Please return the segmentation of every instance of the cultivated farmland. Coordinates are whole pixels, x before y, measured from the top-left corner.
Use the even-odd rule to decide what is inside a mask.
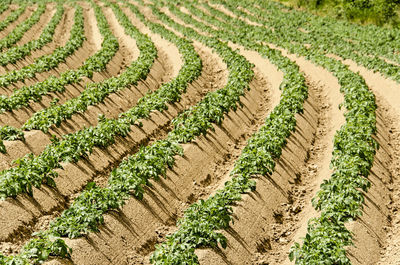
[[[356,264],[400,264],[400,30],[359,25],[298,11],[273,1],[257,0],[83,0],[79,1],[35,0],[27,1],[12,0],[1,2],[0,14],[0,264]]]

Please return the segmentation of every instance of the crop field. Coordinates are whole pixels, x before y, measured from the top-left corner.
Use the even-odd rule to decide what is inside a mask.
[[[400,264],[400,30],[369,25],[365,26],[314,15],[288,7],[272,0],[135,0],[2,0],[0,6],[0,264],[81,264],[85,265],[114,264],[249,264],[321,264],[331,265]]]

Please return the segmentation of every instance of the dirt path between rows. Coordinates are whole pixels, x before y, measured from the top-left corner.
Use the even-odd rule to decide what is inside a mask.
[[[4,38],[6,36],[12,31],[14,30],[17,25],[24,21],[31,16],[33,12],[37,9],[37,5],[35,4],[33,5],[27,6],[24,12],[13,22],[9,24],[6,28],[1,31],[0,32],[0,39]]]
[[[54,3],[48,3],[44,12],[40,17],[39,21],[35,24],[28,30],[26,31],[22,37],[15,45],[16,46],[21,46],[29,42],[30,41],[38,39],[44,29],[50,21],[55,13],[56,13],[56,4]],[[5,51],[7,50],[3,50],[3,52]]]
[[[353,260],[353,264],[364,264],[397,265],[400,259],[400,218],[399,214],[400,208],[400,104],[398,97],[400,89],[400,85],[394,81],[387,79],[377,72],[376,73],[358,65],[354,62],[350,60],[344,60],[345,64],[349,65],[351,70],[360,73],[365,79],[368,86],[374,93],[377,99],[378,110],[381,116],[377,123],[383,124],[377,127],[385,137],[380,144],[380,149],[376,156],[374,164],[380,162],[379,153],[386,152],[387,154],[379,171],[376,170],[380,178],[388,174],[385,186],[374,192],[369,191],[366,195],[374,199],[382,197],[385,199],[375,201],[376,205],[380,213],[371,214],[369,210],[368,203],[364,211],[364,216],[360,219],[364,222],[358,226],[367,225],[369,228],[368,234],[379,234],[378,244],[365,246],[363,252],[359,254],[360,250],[356,249],[349,250],[357,260]],[[359,245],[363,245],[363,234],[356,230],[355,235],[356,247],[361,248]],[[365,253],[376,253],[377,257],[372,260]],[[367,256],[363,260],[363,255]],[[381,256],[379,260],[379,253]]]
[[[319,189],[320,184],[332,173],[329,167],[333,145],[332,139],[335,133],[344,122],[343,112],[338,109],[339,104],[344,100],[340,92],[340,86],[336,78],[326,70],[316,66],[302,58],[290,55],[283,51],[284,55],[295,61],[306,75],[310,86],[310,93],[317,97],[319,102],[313,102],[319,109],[318,117],[318,128],[315,137],[306,145],[308,158],[304,163],[300,161],[298,173],[300,177],[299,183],[291,188],[292,197],[290,202],[283,202],[283,210],[278,210],[272,214],[280,216],[279,220],[273,220],[269,227],[261,225],[247,225],[251,228],[246,228],[246,222],[255,217],[250,205],[248,216],[238,216],[238,219],[243,218],[241,222],[244,231],[234,231],[240,234],[247,232],[257,234],[259,236],[248,240],[245,235],[240,239],[246,238],[242,243],[243,248],[239,247],[239,239],[233,235],[236,246],[226,252],[221,250],[218,254],[222,257],[222,261],[209,253],[203,254],[203,264],[213,264],[218,261],[230,264],[240,264],[244,262],[251,264],[280,264],[284,262],[288,263],[288,252],[291,245],[306,233],[307,223],[310,218],[318,214],[311,205],[311,199]],[[237,17],[223,7],[212,5],[218,9],[234,17]],[[250,261],[246,260],[246,252],[250,254]],[[265,234],[266,238],[260,238]],[[236,255],[232,253],[241,253]]]
[[[50,136],[38,131],[32,131],[25,134],[26,141],[5,141],[5,145],[7,150],[7,154],[0,154],[0,170],[12,166],[12,161],[29,153],[39,154],[49,142],[50,144]],[[10,125],[18,128],[22,126],[35,112],[50,105],[50,103],[55,97],[60,99],[60,104],[64,102],[67,99],[79,95],[84,86],[80,89],[75,85],[68,85],[64,96],[60,93],[53,93],[50,95],[43,97],[41,102],[31,103],[29,107],[16,110],[12,112],[5,112],[0,114],[0,126],[5,125]],[[39,74],[45,80],[46,75],[57,74],[66,70],[78,68],[82,63],[88,57],[96,52],[93,46],[88,43],[91,41],[93,35],[90,29],[88,19],[89,14],[88,9],[84,9],[85,33],[87,39],[84,43],[82,47],[78,49],[75,53],[68,57],[65,63],[61,63],[57,68],[45,73]]]
[[[14,4],[10,4],[8,8],[2,13],[0,15],[0,22],[1,22],[7,18],[11,13],[13,11],[17,9],[18,7],[18,5]]]
[[[329,166],[332,157],[333,145],[333,137],[335,133],[345,122],[343,110],[339,110],[339,104],[344,101],[343,96],[340,92],[340,86],[337,79],[327,70],[311,63],[304,58],[293,55],[283,51],[283,54],[296,62],[299,66],[301,71],[305,73],[309,82],[316,88],[321,98],[319,124],[315,138],[309,150],[309,158],[306,163],[302,165],[301,174],[302,183],[294,192],[297,201],[292,207],[297,208],[294,212],[289,209],[286,213],[289,217],[287,222],[279,227],[276,227],[277,233],[281,233],[282,238],[276,238],[277,244],[276,249],[268,253],[267,262],[283,264],[289,264],[288,255],[289,249],[294,242],[298,242],[300,238],[305,236],[307,229],[307,223],[309,219],[318,215],[311,203],[311,198],[314,197],[324,179],[329,178],[332,172]],[[299,208],[302,210],[297,214]]]
[[[124,8],[121,3],[121,7],[124,12],[130,19],[133,25],[139,29],[143,33],[148,35],[155,44],[158,50],[161,50],[168,55],[169,61],[170,61],[169,65],[173,69],[169,78],[177,76],[180,69],[183,63],[177,47],[157,34],[155,34],[140,21],[132,12],[129,8]]]
[[[389,171],[390,157],[391,151],[389,150],[388,143],[390,136],[390,132],[386,128],[391,126],[386,111],[381,108],[377,112],[377,122],[378,132],[376,138],[381,146],[380,150],[377,152],[369,179],[373,185],[366,196],[366,200],[364,210],[364,215],[356,222],[349,224],[349,227],[356,235],[354,239],[356,246],[355,248],[349,248],[349,258],[356,264],[374,264],[378,261],[380,252],[383,244],[386,226],[388,224],[386,219],[389,218],[387,209],[380,206],[389,203],[391,176]],[[274,244],[270,242],[266,245],[273,251],[267,251],[267,255],[259,255],[256,260],[261,264],[265,263],[280,264],[291,264],[288,259],[288,254],[290,246],[301,237],[306,235],[307,223],[309,219],[318,215],[313,208],[310,202],[311,197],[319,190],[319,186],[323,180],[330,177],[331,173],[329,166],[333,144],[332,141],[335,131],[340,128],[340,124],[336,118],[328,117],[336,122],[335,129],[330,131],[325,139],[324,149],[314,154],[316,158],[312,158],[312,152],[309,163],[312,167],[308,173],[316,170],[317,174],[316,179],[311,187],[314,187],[311,193],[303,192],[309,196],[308,200],[306,203],[304,219],[299,221],[300,227],[293,237],[294,241],[290,240],[290,236],[296,223],[288,224],[287,229],[278,228],[274,227],[278,234],[276,238],[280,245],[287,245],[284,247],[279,247],[274,252]],[[309,77],[320,77],[320,72],[316,71]],[[235,17],[235,16],[223,8],[219,10]],[[339,93],[339,85],[336,80],[336,92]],[[336,100],[343,97],[332,96],[332,99]],[[319,166],[313,163],[313,159],[319,162]],[[296,61],[301,67],[302,63],[297,60]],[[341,115],[342,124],[345,118]],[[391,93],[394,97],[396,93]],[[340,103],[336,101],[336,106]],[[317,169],[322,166],[322,170]]]
[[[94,40],[93,39],[96,34],[92,32],[91,28],[93,28],[89,25],[89,21],[90,11],[84,9],[84,20],[85,36],[87,41],[84,41],[82,47],[78,48],[72,55],[67,58],[65,62],[61,63],[55,68],[49,71],[35,74],[37,75],[33,78],[27,78],[22,81],[13,84],[6,88],[0,88],[0,92],[1,94],[9,96],[13,94],[14,90],[26,86],[32,85],[38,82],[43,81],[52,75],[59,77],[61,73],[72,69],[76,69],[81,66],[84,61],[91,56],[97,51],[93,44]],[[97,28],[96,26],[96,30],[99,31]]]
[[[19,216],[18,222],[9,223],[5,220],[2,221],[7,224],[7,228],[2,231],[3,244],[10,249],[10,244],[13,252],[17,250],[22,243],[26,240],[31,232],[37,230],[37,223],[46,225],[55,213],[68,206],[69,202],[76,196],[88,181],[103,182],[104,176],[108,176],[109,171],[118,165],[122,158],[136,151],[140,145],[147,144],[150,140],[166,134],[160,134],[166,127],[174,116],[188,105],[192,105],[202,98],[207,91],[216,88],[211,84],[216,84],[220,80],[225,80],[220,69],[215,70],[217,63],[207,57],[207,52],[200,51],[205,62],[205,73],[189,87],[187,92],[179,103],[170,106],[169,110],[161,114],[157,112],[153,113],[150,119],[143,121],[143,128],[135,127],[128,137],[122,139],[117,139],[116,144],[106,149],[101,150],[96,148],[93,154],[89,156],[88,160],[78,162],[77,164],[68,164],[64,165],[64,170],[59,170],[60,176],[55,180],[59,190],[55,191],[46,187],[34,191],[34,198],[36,205],[31,203],[28,196],[22,195],[17,198],[20,203],[12,203],[13,200],[7,201],[1,205],[0,210],[14,213]],[[147,84],[143,84],[141,93],[144,94],[153,84],[157,86],[161,84],[161,80],[157,79]],[[24,205],[24,208],[19,207],[18,205]]]
[[[154,245],[162,241],[167,233],[173,231],[176,220],[187,206],[200,198],[208,197],[225,178],[248,138],[263,122],[264,118],[272,108],[268,95],[270,90],[262,77],[257,75],[256,79],[252,82],[251,89],[242,99],[244,107],[228,114],[224,120],[222,126],[214,126],[215,132],[210,132],[205,136],[198,137],[195,142],[184,145],[184,158],[177,157],[176,164],[172,170],[168,170],[167,178],[153,184],[152,188],[146,189],[145,197],[142,202],[132,198],[121,210],[113,214],[107,214],[105,226],[101,227],[101,233],[91,233],[87,239],[69,240],[75,251],[72,258],[73,263],[84,261],[87,264],[148,264],[148,257],[154,249]],[[216,69],[217,73],[220,64],[211,56],[202,61]],[[217,83],[220,79],[217,74],[214,78]]]
[[[74,12],[75,10],[68,5],[65,5],[64,8],[65,10],[62,18],[56,28],[54,33],[53,40],[49,43],[38,50],[32,51],[31,54],[19,60],[13,64],[9,64],[5,66],[0,66],[0,75],[3,75],[10,71],[14,70],[18,70],[24,67],[34,63],[35,59],[39,58],[41,56],[53,53],[53,52],[57,47],[61,47],[65,45],[68,40],[70,36],[70,32],[74,21]]]

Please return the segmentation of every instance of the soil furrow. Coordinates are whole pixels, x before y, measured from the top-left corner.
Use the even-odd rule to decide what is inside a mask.
[[[141,145],[146,145],[151,141],[163,137],[170,128],[170,121],[181,111],[188,107],[187,106],[196,104],[207,92],[218,88],[212,85],[217,83],[221,80],[225,80],[224,75],[224,70],[218,67],[220,64],[215,59],[211,59],[210,50],[199,46],[198,51],[204,62],[203,72],[198,80],[188,87],[187,91],[183,96],[180,102],[169,106],[168,110],[162,113],[158,112],[154,112],[148,120],[143,120],[143,127],[134,126],[126,138],[117,138],[115,144],[105,149],[95,148],[94,152],[87,159],[83,159],[77,163],[63,165],[64,170],[57,170],[59,173],[59,177],[55,179],[57,188],[53,189],[44,186],[39,190],[35,189],[33,199],[25,195],[18,196],[17,199],[10,199],[0,204],[0,215],[2,219],[0,223],[4,223],[5,230],[1,231],[0,238],[5,246],[10,246],[15,252],[19,247],[29,236],[35,227],[37,220],[45,215],[54,215],[55,212],[59,212],[67,207],[71,200],[76,197],[84,186],[90,181],[94,181],[103,186],[110,171],[119,164],[122,159],[128,155],[135,153]],[[10,217],[6,217],[6,212],[13,212],[20,217],[18,223],[15,222],[9,223]],[[154,85],[161,84],[160,80],[155,80]]]
[[[399,200],[400,188],[400,117],[400,104],[398,100],[398,93],[400,85],[393,81],[385,78],[379,72],[375,73],[361,66],[350,60],[344,60],[343,62],[348,65],[352,71],[358,72],[365,80],[368,86],[375,94],[378,107],[377,112],[377,139],[380,147],[375,156],[374,162],[369,179],[372,185],[365,197],[363,216],[349,225],[354,233],[354,247],[349,248],[349,256],[353,264],[397,264],[400,259],[399,251],[400,249],[400,220],[398,212],[400,208]]]
[[[25,11],[13,22],[8,25],[4,30],[0,31],[0,39],[4,38],[6,36],[12,31],[14,30],[14,28],[22,22],[24,21],[31,16],[33,12],[37,9],[37,5],[35,4],[36,5],[31,5],[27,7]]]
[[[388,125],[383,124],[382,113],[378,112],[378,133],[376,138],[382,147],[377,153],[375,159],[370,178],[372,186],[367,195],[365,195],[366,199],[364,211],[364,215],[356,222],[349,225],[355,234],[355,243],[357,247],[349,249],[349,256],[354,264],[375,264],[379,258],[379,253],[383,244],[384,228],[387,224],[388,212],[386,208],[379,206],[388,204],[389,197],[387,184],[391,183],[391,175],[388,169],[389,152],[387,146],[388,133],[383,130]],[[278,247],[277,252],[274,248],[274,242],[269,238],[263,241],[268,248],[263,251],[268,254],[261,255],[259,263],[281,263],[290,264],[288,257],[289,248],[293,243],[293,238],[298,242],[300,236],[305,236],[308,219],[318,216],[308,200],[308,210],[306,207],[306,216],[302,222],[298,231],[294,231],[293,227],[296,225],[296,221],[286,227],[290,228],[282,231],[282,227],[273,226],[275,230],[278,230],[278,234],[274,231],[278,245],[284,245],[285,247]],[[323,179],[331,175],[329,168],[330,159],[326,158],[321,172],[324,174],[318,173],[318,167],[312,169],[317,172],[317,181],[313,186],[317,188],[309,194],[314,194],[318,191],[318,187],[321,183]],[[330,148],[324,151],[325,154],[329,154],[333,151],[330,143]],[[295,206],[294,211],[295,215],[301,208]],[[312,75],[318,77],[318,71]],[[303,196],[308,193],[306,189]],[[242,253],[244,249],[236,252]],[[286,212],[290,213],[289,208]],[[297,233],[293,236],[293,232]]]
[[[45,55],[51,54],[56,48],[64,46],[68,40],[70,36],[70,31],[72,27],[74,20],[74,15],[75,9],[71,8],[69,5],[65,5],[64,8],[65,10],[62,18],[60,22],[57,26],[54,33],[53,40],[48,44],[42,47],[41,49],[32,51],[30,55],[23,58],[12,64],[8,64],[6,67],[0,66],[0,75],[3,75],[10,71],[14,70],[18,70],[24,67],[34,63],[35,59]]]
[[[258,241],[257,250],[253,262],[257,264],[261,264],[265,262],[272,264],[278,264],[289,263],[288,258],[288,253],[291,245],[306,233],[307,223],[310,218],[318,215],[311,204],[311,198],[315,196],[323,180],[329,178],[332,172],[329,167],[333,149],[333,138],[335,133],[345,121],[343,114],[343,110],[339,110],[339,104],[343,102],[343,96],[340,92],[340,86],[337,79],[327,70],[315,65],[301,57],[296,56],[283,51],[283,54],[295,61],[306,75],[309,83],[311,92],[315,93],[317,100],[316,105],[318,108],[318,126],[315,132],[315,135],[311,142],[305,142],[307,154],[307,159],[299,166],[298,173],[298,183],[292,187],[291,191],[292,197],[292,201],[281,206],[285,209],[273,213],[280,218],[268,225],[270,240]]]
[[[81,129],[85,126],[96,125],[98,115],[103,114],[109,117],[116,117],[121,112],[130,108],[136,102],[139,97],[143,96],[150,84],[146,83],[145,87],[141,89],[139,93],[135,88],[123,90],[107,97],[103,103],[96,106],[90,106],[86,112],[77,114],[62,124],[60,128],[54,126],[47,135],[39,131],[26,132],[27,141],[12,141],[6,143],[8,153],[3,155],[4,157],[3,163],[11,165],[13,160],[31,152],[38,154],[44,149],[46,145],[50,143],[51,133],[60,136]],[[120,48],[116,56],[118,61],[112,60],[106,70],[107,76],[100,73],[98,75],[94,74],[93,79],[100,80],[117,74],[139,56],[139,52],[133,39],[125,34],[122,28],[119,24],[111,10],[106,9],[106,13],[111,23],[111,28],[119,39],[120,43]],[[31,117],[35,111],[32,106],[29,110],[23,109],[12,112],[13,117],[19,117],[19,123],[13,125],[20,127],[25,121]],[[163,64],[157,61],[154,71],[149,73],[155,76],[156,81],[147,81],[154,83],[161,81],[159,78],[164,71]],[[74,92],[73,96],[78,96],[84,88],[83,86],[81,89]],[[6,118],[4,124],[12,124]],[[47,106],[42,103],[36,103],[42,107]],[[20,112],[24,113],[25,119],[22,118]],[[1,164],[0,169],[5,169]],[[79,87],[77,84],[73,86]],[[60,100],[61,104],[64,101]]]
[[[317,148],[325,148],[331,140],[329,136],[333,121],[328,119],[329,108],[333,102],[329,101],[330,92],[331,88],[335,88],[334,84],[330,83],[332,78],[329,73],[325,73],[316,67],[312,68],[299,63],[300,69],[306,73],[309,89],[309,97],[304,105],[304,113],[296,116],[297,123],[296,130],[288,139],[288,143],[276,165],[275,171],[271,176],[258,178],[256,191],[244,196],[242,202],[234,209],[234,224],[223,232],[228,239],[228,249],[200,249],[196,251],[199,257],[200,264],[280,264],[278,260],[272,259],[267,255],[274,255],[271,253],[279,253],[288,242],[294,231],[301,225],[299,216],[306,207],[302,201],[311,190],[304,187],[311,182],[316,185],[317,174],[307,174],[313,159],[311,155],[316,152],[322,153]],[[322,73],[321,77],[315,79],[312,72]],[[328,93],[323,91],[322,85],[330,89]],[[326,158],[319,156],[318,161],[323,163]],[[316,169],[314,164],[311,168]]]
[[[120,210],[107,214],[105,218],[105,225],[101,226],[99,233],[91,233],[85,238],[73,240],[67,240],[68,245],[73,247],[72,263],[81,262],[88,264],[148,264],[148,256],[154,249],[155,244],[163,240],[166,234],[175,228],[177,218],[182,215],[182,211],[191,203],[198,199],[208,196],[223,181],[250,135],[256,131],[263,123],[266,116],[273,107],[269,98],[270,93],[279,93],[277,86],[271,90],[265,79],[265,70],[257,72],[255,79],[251,83],[251,90],[246,92],[245,96],[240,99],[245,106],[227,114],[221,126],[214,126],[215,131],[211,131],[205,136],[198,137],[194,142],[184,145],[184,157],[177,157],[175,166],[167,172],[167,177],[159,182],[152,182],[152,187],[146,189],[143,201],[131,198],[124,207]]]
[[[6,88],[1,88],[1,93],[8,96],[12,94],[15,89],[18,89],[24,86],[29,86],[34,84],[38,82],[42,82],[51,76],[59,77],[61,73],[70,70],[78,69],[87,59],[98,51],[101,47],[102,38],[99,31],[95,17],[94,12],[91,8],[89,9],[87,4],[81,4],[87,8],[84,8],[85,32],[86,40],[80,48],[75,51],[72,55],[67,58],[65,62],[60,64],[55,68],[49,71],[36,74],[35,78],[27,78],[23,80],[13,84]],[[86,78],[82,81],[80,86],[83,86],[84,83],[91,82],[96,79],[92,78],[93,79]],[[72,86],[70,86],[72,90],[77,90]],[[100,45],[96,44],[100,41]]]
[[[390,160],[390,151],[387,144],[390,137],[387,128],[391,125],[384,122],[391,119],[383,118],[384,114],[378,108],[377,117],[377,122],[378,132],[376,138],[381,147],[376,154],[370,177],[369,178],[372,184],[371,188],[365,196],[364,211],[364,215],[348,226],[355,235],[354,238],[355,247],[348,248],[348,255],[353,264],[375,264],[379,259],[380,253],[383,247],[386,227],[390,219],[386,205],[390,202],[390,184],[392,180],[391,173],[389,168]],[[293,242],[292,238],[299,242],[299,238],[306,235],[307,222],[310,218],[319,216],[308,201],[309,208],[305,210],[306,217],[299,229],[293,237],[293,229],[280,230],[278,227],[277,241],[281,245],[287,245],[281,250],[273,251],[274,244],[269,241],[264,241],[268,248],[272,248],[272,251],[266,250],[267,255],[261,255],[260,263],[278,263],[291,264],[288,259],[288,255],[289,249]],[[330,159],[327,159],[324,165],[328,169]],[[317,189],[310,193],[315,195],[318,190],[318,185]],[[325,173],[325,178],[331,175],[327,170],[328,174]],[[333,150],[324,151],[327,155]],[[291,228],[296,224],[292,224],[287,227]],[[353,70],[357,71],[361,69],[354,68]],[[293,208],[297,212],[298,208]],[[318,76],[317,72],[314,76]]]
[[[46,9],[44,13],[41,16],[38,22],[31,27],[30,29],[25,32],[23,36],[14,46],[21,46],[29,42],[30,41],[38,38],[44,29],[50,21],[56,11],[56,4],[54,3],[50,3],[46,5]],[[9,49],[4,49],[3,52],[7,51]]]
[[[6,19],[10,14],[10,13],[18,8],[18,6],[14,4],[10,4],[8,8],[2,13],[0,15],[0,21],[2,21]]]
[[[68,99],[79,95],[84,88],[85,87],[75,84],[67,86],[65,94],[57,93],[53,93],[43,97],[41,101],[32,103],[29,107],[23,108],[9,112],[0,113],[0,125],[10,125],[18,128],[22,126],[23,123],[31,117],[33,113],[50,105],[51,101],[55,98],[60,99],[59,103],[61,104]],[[0,165],[0,170],[10,166],[12,161],[31,152],[35,154],[39,153],[44,149],[45,145],[50,144],[50,137],[39,131],[32,131],[30,132],[26,132],[25,137],[26,141],[13,141],[4,143],[8,148],[7,154],[0,154],[3,158]],[[99,34],[94,17],[94,11],[86,7],[84,9],[85,35],[87,39],[84,43],[82,47],[77,50],[74,54],[67,58],[66,62],[61,64],[55,69],[46,73],[38,74],[41,75],[48,75],[65,71],[72,68],[77,68],[81,65],[83,61],[96,52],[94,48],[94,37],[93,28]],[[84,79],[85,81],[81,84],[92,80]]]
[[[154,33],[149,29],[138,19],[136,17],[129,8],[124,8],[122,5],[121,7],[125,14],[127,14],[130,19],[131,23],[139,29],[142,33],[147,34],[156,45],[156,47],[159,43],[161,47],[157,47],[158,50],[162,49],[169,57],[170,62],[171,60],[171,65],[172,69],[171,76],[177,76],[179,71],[182,64],[182,61],[180,57],[178,49],[171,43],[162,38],[160,35]]]
[[[79,68],[83,63],[86,60],[91,56],[98,50],[95,46],[95,42],[94,38],[98,35],[95,32],[99,34],[96,21],[93,21],[94,17],[94,12],[92,9],[84,8],[84,24],[86,41],[84,41],[83,45],[67,58],[65,62],[61,63],[55,68],[49,71],[36,74],[36,78],[28,78],[23,81],[25,82],[20,81],[12,85],[11,84],[8,88],[0,87],[0,94],[9,96],[13,93],[14,89],[18,89],[24,86],[28,86],[44,80],[53,75],[58,76],[65,71]],[[93,16],[92,20],[89,18]]]
[[[83,128],[83,126],[96,126],[98,115],[103,114],[109,118],[116,118],[118,114],[124,112],[136,104],[137,100],[150,90],[154,90],[158,88],[160,84],[168,82],[178,73],[179,69],[182,64],[180,59],[173,59],[173,64],[170,60],[175,56],[180,57],[178,49],[169,42],[153,34],[152,37],[157,39],[162,47],[158,47],[159,54],[146,79],[138,82],[138,84],[122,90],[107,97],[104,102],[95,106],[90,106],[87,111],[73,115],[72,118],[63,122],[60,127],[53,126],[48,134],[45,134],[40,131],[36,131],[26,132],[26,141],[4,141],[7,149],[7,154],[0,155],[3,159],[0,165],[0,169],[4,169],[12,165],[12,161],[22,156],[31,152],[38,154],[43,151],[46,145],[50,143],[50,139],[51,133],[59,136],[76,131]],[[113,19],[113,29],[119,28],[121,34],[120,37],[126,47],[135,48],[129,56],[129,49],[121,48],[125,52],[124,59],[135,58],[139,53],[135,44],[133,46],[134,40],[123,32],[115,17],[109,13],[109,17]],[[145,34],[149,30],[142,25],[140,29]]]

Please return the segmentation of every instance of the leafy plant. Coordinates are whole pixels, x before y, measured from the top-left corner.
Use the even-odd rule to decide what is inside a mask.
[[[1,39],[0,40],[0,51],[3,51],[5,49],[9,48],[22,38],[25,32],[27,31],[34,25],[38,22],[42,14],[45,12],[46,8],[46,3],[43,2],[39,3],[38,8],[32,14],[29,18],[24,21],[16,26],[8,35]],[[20,7],[25,9],[25,4]]]

